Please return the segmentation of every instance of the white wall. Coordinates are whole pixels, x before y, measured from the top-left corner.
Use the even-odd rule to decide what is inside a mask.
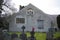
[[[9,26],[10,24],[9,28],[10,26],[9,30],[12,31],[22,31],[21,28],[23,25],[26,27],[25,31],[31,31],[33,26],[35,29],[35,31],[39,32],[37,31],[44,32],[48,31],[48,28],[52,27],[51,26],[51,20],[48,15],[42,12],[42,11],[35,7],[31,5],[30,5],[28,6],[23,9],[18,13],[16,13],[18,14],[12,17],[14,18],[12,18],[10,23]],[[38,29],[37,21],[38,19],[43,20],[44,20],[44,29]],[[25,24],[17,24],[16,22],[16,18],[25,18]],[[32,16],[27,16],[27,13],[26,12],[28,8],[32,8],[34,12],[33,18]]]

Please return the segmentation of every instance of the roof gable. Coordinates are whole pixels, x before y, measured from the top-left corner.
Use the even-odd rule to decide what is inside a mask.
[[[30,3],[31,4],[29,4],[26,6],[21,10],[18,12],[23,11],[25,11],[30,8],[31,8],[36,12],[41,13],[45,15],[45,14],[48,15],[50,15],[43,12],[43,11]]]
[[[23,11],[28,9],[31,8],[36,12],[36,11],[39,12],[44,12],[42,11],[41,10],[30,3],[29,5],[25,6],[26,7],[19,11]]]
[[[49,14],[44,13],[44,12],[35,6],[30,3],[29,5],[25,6],[26,7],[19,11],[22,13],[24,13],[22,12],[26,13],[26,10],[30,8],[32,8],[34,10],[35,14],[36,12],[45,16],[50,17],[48,16]]]
[[[43,16],[48,17],[50,18],[48,14],[46,14],[41,10],[30,3],[30,4],[26,6],[21,10],[17,13],[13,14],[13,16],[15,16],[21,14],[25,14],[27,9],[30,8],[32,8],[34,10],[35,14],[36,12],[43,15]]]

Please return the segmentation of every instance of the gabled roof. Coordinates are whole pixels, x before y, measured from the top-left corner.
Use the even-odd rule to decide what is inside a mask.
[[[21,10],[17,13],[14,15],[19,15],[21,11],[25,10],[29,8],[31,8],[35,10],[40,13],[43,13],[41,14],[48,16],[46,15],[50,15],[45,13],[44,12],[35,6],[30,3],[31,4],[29,4],[26,6]]]
[[[23,9],[18,12],[11,15],[11,17],[18,15],[22,12],[21,11],[25,10],[29,8],[31,8],[44,15],[50,18],[49,16],[50,15],[43,12],[43,11],[36,7],[30,3],[30,4],[24,7]]]

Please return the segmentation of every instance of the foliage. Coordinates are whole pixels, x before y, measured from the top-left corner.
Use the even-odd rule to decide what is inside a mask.
[[[0,17],[0,28],[7,29],[8,29],[8,23],[5,18],[6,17]]]
[[[59,30],[60,28],[60,15],[58,15],[57,18],[57,23]]]
[[[9,12],[10,10],[13,11],[17,10],[13,7],[12,6],[10,2],[12,0],[0,0],[0,28],[7,29],[8,29],[8,27],[9,23],[8,23],[6,18],[9,13],[8,11],[6,10],[10,9]],[[7,16],[5,17],[1,17],[2,13],[3,10],[5,13],[8,13],[7,15],[5,14]],[[6,7],[3,7],[4,6]],[[7,6],[7,9],[6,8]],[[4,10],[4,8],[5,8],[5,9]],[[6,12],[6,11],[7,11],[8,12]],[[11,13],[10,12],[10,14],[11,14]]]

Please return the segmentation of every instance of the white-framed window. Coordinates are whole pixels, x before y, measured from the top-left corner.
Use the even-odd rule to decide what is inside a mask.
[[[37,20],[38,29],[44,29],[44,20]]]
[[[27,15],[28,15],[32,16],[34,13],[32,8],[28,8],[30,9],[27,9]]]
[[[25,18],[16,18],[16,23],[25,23]]]

